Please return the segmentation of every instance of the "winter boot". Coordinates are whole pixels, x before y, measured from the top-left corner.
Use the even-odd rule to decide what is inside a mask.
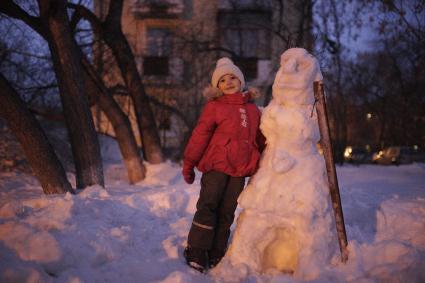
[[[213,268],[218,265],[218,264],[224,256],[226,251],[218,250],[213,249],[213,250],[208,251],[208,259],[209,257],[208,264],[209,268]]]
[[[206,250],[189,246],[185,248],[184,252],[184,256],[188,265],[192,268],[202,273],[204,273],[207,267],[207,255]]]

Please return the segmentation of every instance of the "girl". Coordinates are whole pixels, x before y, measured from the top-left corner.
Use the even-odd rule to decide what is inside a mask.
[[[218,264],[225,253],[238,198],[245,185],[245,177],[253,175],[257,171],[260,155],[264,147],[264,138],[259,129],[260,117],[261,113],[251,99],[258,97],[258,91],[250,90],[246,92],[242,92],[245,86],[244,76],[238,67],[228,58],[222,58],[217,61],[216,68],[213,73],[211,82],[212,86],[204,90],[204,95],[209,99],[193,131],[184,153],[184,163],[182,173],[186,182],[192,184],[195,177],[194,169],[195,165],[203,173],[201,179],[201,190],[191,228],[188,237],[188,245],[184,251],[184,255],[189,266],[201,272],[209,266],[211,268]]]

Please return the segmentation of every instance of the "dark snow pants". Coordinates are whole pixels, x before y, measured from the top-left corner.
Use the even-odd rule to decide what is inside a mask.
[[[192,247],[208,250],[221,251],[225,251],[230,233],[230,227],[233,223],[234,215],[237,205],[237,200],[245,185],[245,177],[233,177],[221,172],[215,171],[210,171],[202,175],[200,195],[196,206],[197,208],[188,237],[188,245]]]

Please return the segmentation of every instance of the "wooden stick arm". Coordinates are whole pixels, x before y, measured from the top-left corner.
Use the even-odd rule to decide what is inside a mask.
[[[348,260],[347,238],[341,202],[337,177],[335,165],[332,152],[332,145],[330,137],[329,125],[324,94],[324,86],[322,81],[316,81],[313,85],[316,104],[317,114],[321,139],[321,145],[325,160],[329,187],[335,219],[337,233],[338,237],[342,260],[344,262]]]

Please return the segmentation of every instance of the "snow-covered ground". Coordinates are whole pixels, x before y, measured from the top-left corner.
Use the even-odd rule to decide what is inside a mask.
[[[102,151],[105,159],[106,190],[98,187],[90,187],[76,195],[44,196],[36,180],[29,175],[13,173],[0,173],[0,282],[197,282],[225,282],[230,279],[213,271],[203,275],[186,266],[181,255],[195,208],[199,190],[199,171],[194,185],[186,185],[181,177],[179,165],[168,162],[160,165],[148,165],[148,177],[137,185],[131,186],[126,183],[126,174],[120,160],[116,144],[110,140],[104,141]],[[314,282],[425,282],[425,164],[414,164],[396,167],[368,165],[337,167],[349,243],[350,257],[346,264],[337,263],[326,268]],[[300,282],[288,275],[279,274],[270,275],[248,273],[242,282]]]

